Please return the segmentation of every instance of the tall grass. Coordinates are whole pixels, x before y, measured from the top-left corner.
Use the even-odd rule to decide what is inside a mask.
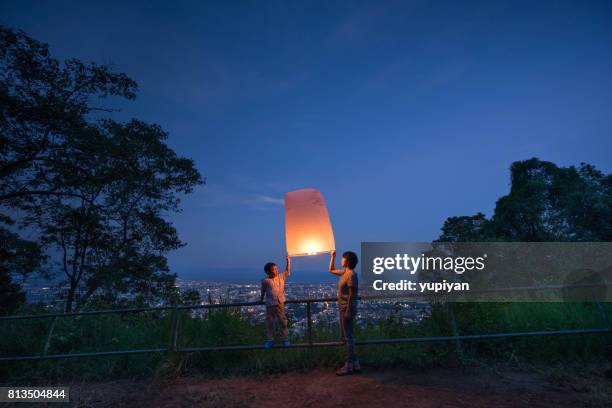
[[[343,351],[341,347],[328,348],[191,353],[162,353],[125,356],[74,358],[69,359],[0,363],[0,382],[8,384],[39,384],[60,379],[96,380],[114,378],[132,378],[171,375],[181,372],[194,372],[221,375],[244,373],[268,373],[307,369],[316,366],[333,366],[342,363]],[[56,321],[47,354],[121,350],[140,348],[169,347],[172,324],[171,312],[146,312],[137,314],[60,317]],[[465,334],[566,329],[606,326],[596,303],[465,303],[452,306],[459,332]],[[612,335],[607,334],[464,341],[461,345],[464,359],[482,362],[543,363],[590,361],[611,357]],[[243,317],[237,309],[208,310],[204,316],[195,317],[188,311],[179,312],[179,347],[249,344],[261,344],[264,340],[264,327]],[[357,347],[362,364],[385,367],[393,366],[424,367],[456,364],[458,357],[454,342],[436,342]],[[434,304],[430,316],[415,324],[402,324],[394,313],[356,330],[357,339],[400,338],[426,336],[447,336],[453,334],[446,305]],[[34,319],[0,322],[0,355],[34,355],[42,352],[52,319]],[[313,340],[317,342],[339,340],[336,325],[321,324],[314,327]],[[612,304],[603,304],[605,310],[612,318]],[[295,337],[294,343],[307,340]]]

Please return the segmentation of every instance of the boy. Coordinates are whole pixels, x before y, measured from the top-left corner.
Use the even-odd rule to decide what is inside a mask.
[[[279,323],[283,342],[283,346],[288,347],[290,344],[288,337],[288,330],[284,307],[285,299],[284,287],[286,278],[290,275],[290,258],[287,254],[286,261],[286,270],[282,273],[278,273],[277,265],[273,263],[268,263],[264,266],[264,270],[267,275],[262,281],[260,302],[263,303],[265,297],[266,311],[266,319],[267,339],[263,346],[267,349],[271,348],[274,344],[274,335],[273,328],[275,318]]]

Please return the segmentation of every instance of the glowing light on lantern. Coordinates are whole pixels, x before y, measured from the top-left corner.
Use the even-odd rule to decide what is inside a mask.
[[[318,251],[317,249],[317,245],[313,243],[310,243],[304,246],[307,248],[307,254],[310,255],[316,255]]]
[[[315,189],[304,189],[286,193],[285,198],[285,215],[286,239],[287,253],[291,256],[295,256],[314,255],[320,253],[330,252],[335,249],[335,244],[333,232],[324,200],[320,192]]]

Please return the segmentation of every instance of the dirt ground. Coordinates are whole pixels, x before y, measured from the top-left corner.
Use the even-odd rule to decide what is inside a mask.
[[[333,370],[321,369],[305,372],[268,376],[252,376],[208,379],[204,377],[192,376],[163,381],[137,382],[124,380],[110,382],[71,384],[71,405],[81,407],[228,407],[337,407],[341,406],[362,407],[492,407],[496,408],[515,407],[612,407],[612,381],[608,367],[591,368],[586,367],[575,370],[519,370],[482,368],[477,369],[375,370],[364,369],[362,373],[338,378]]]

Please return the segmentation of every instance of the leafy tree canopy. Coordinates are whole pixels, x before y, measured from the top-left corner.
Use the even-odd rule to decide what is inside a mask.
[[[0,26],[0,209],[10,209],[19,216],[16,225],[40,232],[36,245],[52,254],[66,278],[69,288],[66,294],[66,310],[72,310],[74,303],[81,305],[99,291],[112,298],[126,292],[146,296],[165,296],[174,289],[175,275],[169,273],[165,254],[183,245],[174,227],[166,218],[167,214],[179,211],[180,195],[189,193],[203,181],[192,160],[178,156],[165,142],[168,136],[161,127],[134,119],[124,124],[108,119],[93,119],[92,112],[109,110],[98,105],[100,100],[110,96],[134,99],[137,83],[124,74],[113,72],[107,67],[72,59],[61,62],[50,54],[48,47],[20,32]],[[13,223],[5,210],[1,218],[5,223]]]
[[[509,194],[498,199],[493,215],[489,220],[482,212],[472,216],[449,217],[445,222],[438,240],[455,242],[466,241],[592,241],[603,242],[612,240],[612,175],[603,173],[590,164],[583,163],[578,167],[559,167],[552,163],[533,158],[529,160],[514,162],[511,166],[511,186]]]

